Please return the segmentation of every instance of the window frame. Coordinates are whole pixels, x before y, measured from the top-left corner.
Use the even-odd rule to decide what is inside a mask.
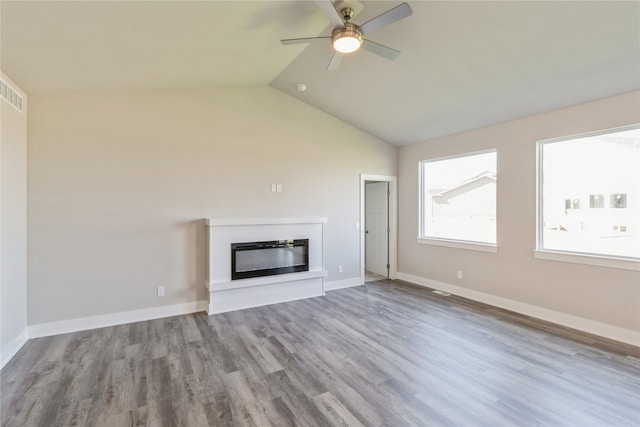
[[[418,162],[418,225],[418,233],[417,242],[422,244],[471,250],[494,253],[498,253],[498,247],[497,224],[498,220],[497,215],[497,203],[498,152],[497,148],[492,148],[483,150],[450,155],[436,158],[425,159]],[[442,238],[425,236],[425,223],[424,219],[425,209],[424,191],[425,187],[424,165],[428,163],[485,154],[495,153],[496,157],[496,243],[484,242],[460,239]]]
[[[631,125],[612,128],[554,138],[539,140],[536,143],[536,198],[535,202],[536,208],[536,235],[535,242],[534,257],[540,259],[565,262],[599,266],[627,270],[640,271],[640,258],[628,257],[613,255],[582,252],[553,249],[545,249],[543,245],[543,236],[544,230],[543,223],[544,219],[543,204],[543,170],[544,165],[543,154],[543,146],[546,144],[554,143],[630,130],[640,129],[640,123]]]

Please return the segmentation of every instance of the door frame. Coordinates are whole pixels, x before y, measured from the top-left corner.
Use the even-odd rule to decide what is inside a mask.
[[[389,279],[396,279],[397,271],[397,176],[391,176],[364,174],[360,174],[360,220],[359,224],[360,240],[360,283],[365,284],[365,216],[366,212],[365,193],[365,185],[367,181],[388,182],[389,188],[388,208],[389,214],[388,218],[389,224],[389,240],[388,244],[389,270]]]

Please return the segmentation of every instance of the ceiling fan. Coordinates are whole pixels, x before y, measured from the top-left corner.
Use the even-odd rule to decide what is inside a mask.
[[[366,50],[390,60],[396,59],[400,52],[389,47],[364,39],[364,36],[376,30],[410,16],[413,12],[407,3],[403,3],[361,25],[350,22],[354,14],[353,8],[347,6],[337,10],[330,0],[315,0],[334,27],[331,36],[289,39],[280,40],[283,45],[307,43],[318,41],[330,41],[335,52],[327,68],[328,71],[336,70],[341,63],[343,55],[356,51],[361,47]]]

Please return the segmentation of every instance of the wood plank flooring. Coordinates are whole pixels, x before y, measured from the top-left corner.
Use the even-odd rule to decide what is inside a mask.
[[[322,297],[210,316],[201,313],[30,340],[0,373],[1,426],[448,426],[640,426],[640,355],[637,349],[452,296],[446,297],[401,282],[384,280],[360,287],[333,291]]]

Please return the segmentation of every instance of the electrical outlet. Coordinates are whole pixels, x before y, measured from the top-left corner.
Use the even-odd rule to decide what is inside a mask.
[[[270,187],[271,192],[273,193],[277,192],[277,184],[271,184]]]
[[[343,273],[343,265],[339,265],[338,268],[338,273]]]
[[[157,296],[160,297],[164,296],[165,294],[165,288],[164,286],[161,286],[157,287]]]
[[[457,277],[460,281],[463,277],[463,274],[461,270],[458,270],[457,273]]]

